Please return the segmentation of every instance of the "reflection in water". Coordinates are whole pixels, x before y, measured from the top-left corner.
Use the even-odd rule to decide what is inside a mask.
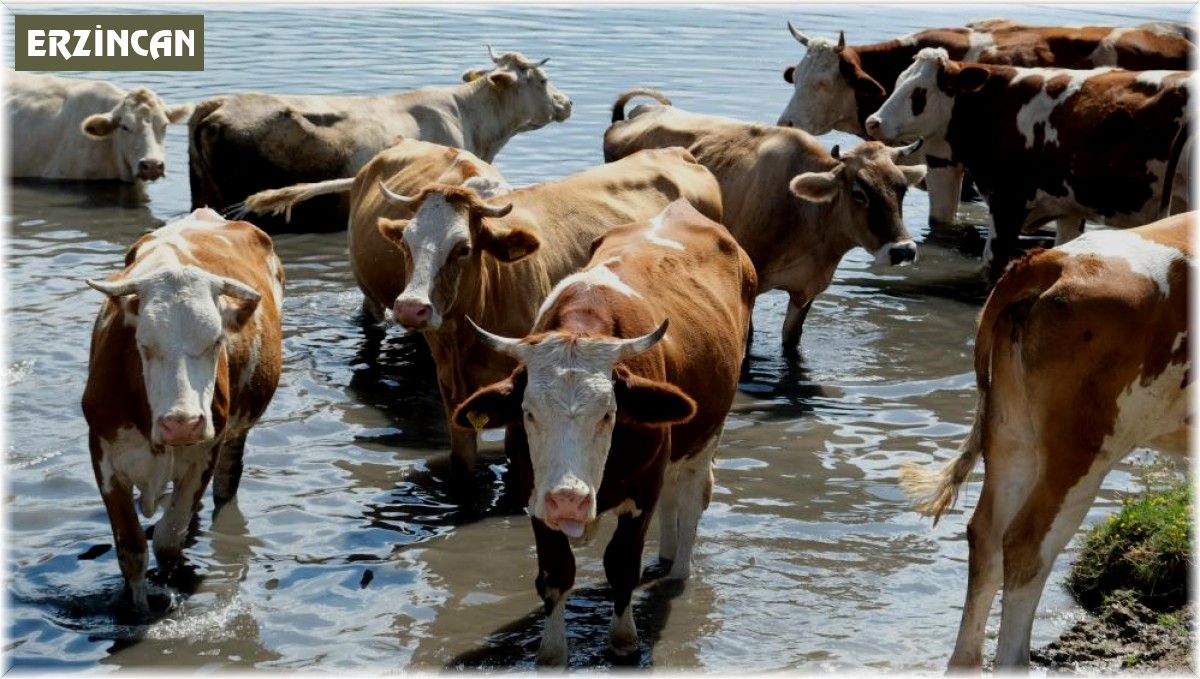
[[[88,453],[80,406],[92,319],[101,297],[82,282],[120,271],[125,250],[140,235],[189,211],[186,128],[168,128],[169,177],[148,186],[22,181],[11,184],[7,239],[7,375],[8,660],[17,669],[247,668],[359,673],[530,666],[542,629],[532,532],[496,438],[487,438],[472,487],[457,493],[446,486],[448,433],[424,343],[363,323],[343,234],[281,235],[274,240],[287,272],[283,376],[270,409],[250,435],[239,497],[219,514],[201,513],[185,578],[156,589],[160,613],[150,622],[128,619],[117,604],[123,587]],[[840,670],[939,671],[948,656],[965,585],[965,523],[979,486],[968,485],[964,506],[933,528],[910,510],[896,483],[899,463],[948,460],[969,425],[974,402],[971,362],[974,318],[986,293],[979,275],[977,230],[946,237],[928,230],[926,194],[912,190],[905,199],[905,219],[922,250],[915,266],[877,270],[863,251],[851,252],[807,319],[800,359],[782,357],[778,333],[786,296],[770,292],[756,301],[754,341],[718,455],[714,500],[701,522],[692,579],[681,588],[650,581],[634,594],[641,644],[638,666],[727,672]],[[785,29],[788,18],[812,35],[831,36],[851,26],[851,43],[881,40],[926,26],[959,24],[983,14],[979,7],[743,7],[487,7],[235,8],[227,5],[206,14],[206,71],[181,76],[170,72],[81,74],[152,87],[169,101],[195,100],[233,90],[342,93],[396,91],[428,84],[451,85],[483,55],[482,43],[553,57],[549,76],[576,103],[572,120],[512,140],[496,164],[515,185],[560,177],[600,162],[600,143],[615,95],[631,86],[656,86],[686,109],[772,123],[792,93],[778,73],[803,53]],[[577,553],[579,588],[567,602],[572,666],[611,665],[605,651],[610,608],[602,564],[605,530]],[[1073,24],[1185,17],[1176,7],[1005,7],[1031,22]],[[1053,585],[1046,590],[1033,642],[1042,644],[1067,624],[1075,608]],[[1138,486],[1138,469],[1126,464],[1110,475],[1091,521],[1113,510],[1120,492]],[[978,226],[986,220],[978,205],[963,205],[963,218]],[[834,132],[820,142],[851,147],[856,140]],[[479,41],[471,57],[449,34]],[[644,554],[658,552],[654,526]]]

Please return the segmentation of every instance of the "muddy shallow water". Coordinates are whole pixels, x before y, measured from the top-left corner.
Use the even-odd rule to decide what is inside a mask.
[[[116,605],[122,586],[107,519],[92,477],[79,401],[86,373],[88,336],[100,296],[82,282],[118,270],[124,250],[138,235],[189,211],[185,132],[171,129],[167,177],[140,194],[133,188],[21,181],[8,188],[7,279],[7,640],[4,662],[21,669],[252,668],[369,673],[454,667],[530,667],[542,626],[530,522],[513,500],[495,435],[484,446],[493,456],[477,469],[479,493],[466,499],[447,494],[447,433],[430,366],[417,343],[360,324],[358,293],[345,261],[345,234],[279,235],[275,243],[287,271],[283,379],[267,414],[250,436],[239,498],[214,519],[208,501],[187,554],[192,571],[154,590],[155,620],[136,621]],[[953,644],[967,573],[962,507],[933,528],[910,510],[897,484],[899,463],[947,460],[969,425],[973,406],[972,325],[984,295],[975,259],[929,241],[926,194],[913,190],[905,201],[905,218],[923,248],[915,267],[873,268],[866,252],[852,251],[807,320],[801,360],[785,360],[776,345],[786,298],[773,292],[757,302],[752,355],[719,452],[716,495],[701,523],[692,578],[685,586],[650,585],[634,594],[643,666],[720,671],[941,670]],[[378,92],[457,82],[460,71],[486,63],[485,42],[550,60],[548,75],[576,103],[572,120],[515,138],[495,163],[514,185],[551,179],[600,163],[600,144],[612,99],[630,85],[656,86],[688,109],[773,123],[791,92],[779,73],[803,53],[784,27],[788,18],[814,36],[849,29],[849,42],[871,42],[920,28],[1003,14],[1032,22],[1068,24],[1187,20],[1178,6],[1040,8],[958,7],[600,7],[292,8],[207,10],[205,72],[82,74],[150,85],[172,103],[245,88],[284,92]],[[567,612],[573,666],[608,665],[604,648],[609,612],[601,559],[605,532],[579,552],[579,575]],[[1040,646],[1068,626],[1078,611],[1061,589],[1062,561],[1044,595],[1033,643]],[[1137,465],[1125,464],[1111,475],[1089,521],[1113,511],[1122,493],[1140,488]],[[855,139],[832,133],[821,141],[849,147]],[[977,481],[964,492],[968,511],[978,493]],[[967,206],[969,220],[980,221],[981,207]],[[646,560],[657,547],[653,529]]]

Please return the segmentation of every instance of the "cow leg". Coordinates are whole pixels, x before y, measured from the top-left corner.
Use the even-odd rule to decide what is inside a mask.
[[[785,352],[792,354],[798,353],[801,334],[804,322],[811,308],[813,299],[806,299],[802,293],[789,293],[790,298],[782,330],[782,345]]]
[[[1083,233],[1085,220],[1082,218],[1071,218],[1063,217],[1056,220],[1055,246],[1060,246],[1074,239]]]
[[[1004,668],[1028,669],[1030,639],[1037,606],[1055,559],[1078,530],[1094,500],[1104,476],[1111,465],[1097,461],[1089,474],[1075,483],[1069,478],[1040,478],[1004,536],[1004,592],[995,666],[997,670]],[[1058,452],[1044,454],[1060,459]]]
[[[708,506],[711,500],[714,481],[713,470],[714,458],[721,434],[719,430],[697,455],[681,462],[674,489],[678,497],[676,516],[672,518],[678,537],[671,569],[666,579],[687,579],[690,575],[690,565],[699,523],[702,513]],[[665,516],[660,518],[661,523],[666,521]]]
[[[147,544],[145,535],[134,509],[132,490],[123,484],[112,482],[106,487],[101,484],[101,492],[113,532],[119,565],[132,603],[137,612],[144,614],[149,611],[146,580],[147,562]],[[98,478],[100,472],[96,469]]]
[[[641,578],[641,560],[647,529],[649,525],[649,511],[624,513],[619,516],[616,530],[605,551],[604,558],[605,573],[611,588],[613,604],[613,613],[609,630],[609,648],[617,656],[627,656],[638,651],[638,637],[631,604],[632,593]],[[652,502],[638,506],[654,506]]]
[[[1003,273],[1017,248],[1022,222],[1020,217],[1014,219],[993,207],[989,220],[988,236],[984,252],[984,259],[987,269],[989,282],[995,283]]]
[[[944,161],[945,165],[935,164],[932,158],[927,158],[929,162],[925,181],[929,197],[930,207],[928,222],[930,227],[935,228],[955,227],[957,221],[957,214],[963,183],[964,171],[961,165]]]
[[[949,662],[949,670],[980,670],[983,662],[983,645],[987,621],[995,596],[1003,581],[1004,538],[1006,529],[1022,503],[1037,472],[1036,461],[1025,453],[1030,449],[1027,444],[1010,440],[995,442],[990,449],[997,451],[996,459],[985,461],[985,475],[980,498],[968,526],[969,563],[966,596],[954,650]]]
[[[566,666],[568,657],[565,624],[565,605],[568,594],[574,583],[576,568],[574,556],[567,538],[562,532],[548,528],[540,519],[532,518],[539,568],[536,584],[537,592],[543,601],[545,616],[543,636],[537,653],[536,662],[540,665]]]
[[[373,299],[364,292],[364,295],[361,307],[363,312],[367,318],[371,319],[376,323],[381,323],[386,320],[385,309],[384,305]]]
[[[478,444],[476,431],[451,427],[451,468],[453,477],[460,480],[469,479],[473,471],[477,455],[477,448]]]
[[[678,483],[681,467],[677,464],[670,464],[665,472],[662,492],[656,510],[658,517],[660,530],[659,551],[659,560],[664,565],[673,564],[678,552],[679,524],[678,518],[680,489]]]
[[[176,448],[176,474],[170,501],[163,516],[154,528],[153,547],[160,574],[166,576],[180,564],[183,541],[191,522],[201,503],[201,497],[211,478],[215,464],[216,448],[205,451],[182,451]]]
[[[214,513],[235,497],[240,484],[240,478],[243,472],[243,462],[246,436],[248,432],[243,432],[240,436],[226,438],[220,445],[213,482]]]

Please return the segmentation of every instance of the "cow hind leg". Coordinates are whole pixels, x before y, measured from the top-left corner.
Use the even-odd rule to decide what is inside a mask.
[[[200,504],[202,495],[212,476],[216,455],[214,450],[196,454],[200,459],[189,464],[181,464],[184,455],[177,456],[176,469],[180,471],[176,475],[170,501],[161,519],[155,526],[153,534],[153,548],[160,575],[165,577],[178,567],[182,559],[182,544]]]
[[[1037,606],[1055,560],[1078,530],[1095,497],[1109,465],[1104,465],[1071,485],[1070,480],[1059,477],[1039,479],[1026,502],[1009,527],[1004,537],[1004,592],[995,668],[1028,668],[1030,639]]]
[[[813,300],[805,300],[802,294],[790,293],[790,299],[781,334],[783,348],[786,353],[795,354],[799,352],[799,345],[804,322],[811,308]]]
[[[687,579],[690,575],[691,560],[701,515],[710,503],[714,484],[713,467],[715,455],[721,433],[719,430],[699,453],[681,463],[674,489],[678,496],[676,515],[673,520],[678,538],[667,579]]]
[[[641,576],[641,560],[647,528],[649,523],[647,512],[620,514],[617,527],[604,555],[605,572],[612,591],[613,613],[609,630],[609,648],[617,656],[627,656],[638,651],[638,636],[632,610],[632,593]]]
[[[225,441],[221,444],[213,477],[213,487],[214,513],[236,496],[240,483],[240,479],[243,472],[243,463],[245,447],[246,432],[241,435]]]
[[[1003,542],[1006,529],[1022,503],[1037,472],[1036,461],[1031,457],[1019,455],[1021,448],[1015,445],[993,445],[993,450],[1002,449],[1011,453],[988,464],[980,497],[967,529],[969,556],[967,591],[954,649],[949,662],[949,670],[980,670],[983,662],[983,645],[987,621],[994,599],[1003,581]]]
[[[565,606],[568,594],[574,583],[576,568],[574,556],[566,536],[559,531],[551,530],[540,519],[532,518],[538,558],[538,575],[536,579],[537,592],[543,601],[545,616],[543,635],[536,657],[536,664],[546,666],[566,666],[568,653],[565,625]]]

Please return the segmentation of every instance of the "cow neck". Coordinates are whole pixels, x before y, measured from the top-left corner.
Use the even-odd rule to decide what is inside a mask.
[[[466,83],[457,89],[454,95],[463,123],[465,146],[485,162],[491,163],[504,145],[516,134],[519,121],[508,120],[509,114],[504,98],[496,89],[490,85],[486,77],[480,77],[470,83]]]

